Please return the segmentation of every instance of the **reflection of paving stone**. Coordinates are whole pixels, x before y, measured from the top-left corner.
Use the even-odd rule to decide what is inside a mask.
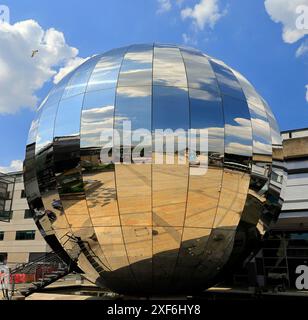
[[[78,295],[70,294],[72,295],[67,294],[63,294],[45,293],[34,293],[34,294],[29,296],[26,300],[106,300],[106,298],[100,297],[86,296],[82,295]]]

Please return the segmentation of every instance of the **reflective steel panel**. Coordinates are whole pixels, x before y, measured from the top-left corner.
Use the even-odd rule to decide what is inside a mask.
[[[208,160],[204,166],[198,158],[198,154],[195,158],[190,159],[190,165],[189,188],[186,213],[185,227],[196,227],[211,228],[215,218],[222,181],[224,146],[224,118],[221,97],[208,91],[189,89],[190,103],[190,128],[198,132],[197,140],[204,135],[204,139],[208,139]]]
[[[187,82],[185,68],[180,50],[174,47],[161,47],[155,46],[154,49],[153,74],[153,85],[167,86],[182,87],[187,87]]]
[[[132,87],[148,85],[152,85],[152,75],[153,53],[153,45],[135,45],[131,46],[125,55],[122,63],[121,70],[119,77],[118,86],[132,86]]]
[[[219,91],[216,77],[208,59],[201,53],[182,49],[181,52],[185,63],[189,88],[212,91],[218,93]]]

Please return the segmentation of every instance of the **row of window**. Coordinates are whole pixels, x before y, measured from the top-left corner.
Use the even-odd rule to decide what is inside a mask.
[[[45,256],[47,254],[44,252],[35,252],[31,253],[30,251],[28,261],[31,262],[36,261],[36,260],[41,258]],[[0,265],[7,264],[8,257],[8,253],[4,252],[0,252]]]
[[[15,241],[16,240],[34,240],[35,238],[35,230],[27,230],[25,231],[16,231]],[[3,241],[4,239],[4,231],[0,231],[0,241]]]
[[[2,219],[11,220],[13,217],[13,211],[0,211],[0,221],[2,217]],[[24,219],[29,219],[33,218],[33,213],[30,209],[26,209],[25,211],[24,209]]]

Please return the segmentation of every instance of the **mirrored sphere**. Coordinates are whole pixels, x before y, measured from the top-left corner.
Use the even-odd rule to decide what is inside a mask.
[[[283,162],[280,132],[271,109],[246,78],[223,62],[206,55],[196,49],[173,45],[156,44],[138,44],[116,49],[92,57],[63,78],[51,91],[38,108],[29,133],[24,168],[25,187],[28,201],[38,228],[52,249],[65,259],[71,259],[91,281],[119,293],[136,295],[197,293],[214,284],[221,275],[248,254],[279,214],[282,202],[280,193],[283,180]]]

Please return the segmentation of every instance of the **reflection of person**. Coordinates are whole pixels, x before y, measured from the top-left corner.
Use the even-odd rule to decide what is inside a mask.
[[[63,208],[60,200],[53,199],[52,204],[52,206],[53,208],[62,212]]]
[[[39,218],[38,219],[45,215],[45,212],[42,210],[34,209],[34,212],[35,218]]]
[[[57,217],[55,213],[49,210],[45,210],[45,212],[47,215],[51,223],[55,222],[57,219]]]

